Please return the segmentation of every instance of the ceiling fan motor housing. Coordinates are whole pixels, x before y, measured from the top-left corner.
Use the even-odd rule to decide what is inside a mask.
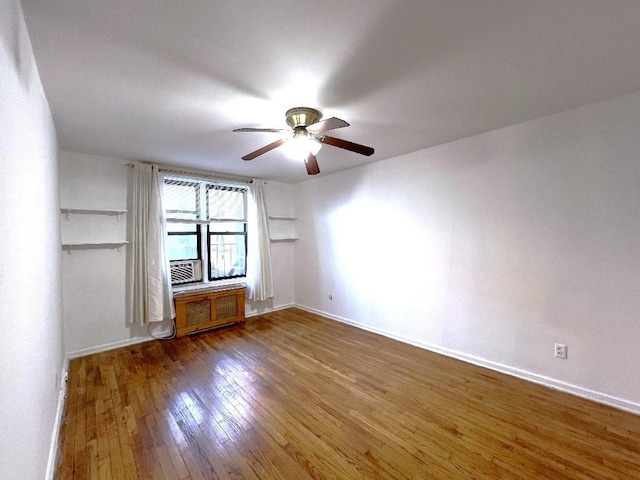
[[[286,111],[286,122],[292,130],[292,133],[282,129],[264,128],[246,128],[234,129],[234,132],[271,132],[284,134],[283,137],[241,158],[245,160],[251,160],[287,143],[295,147],[297,156],[304,157],[308,175],[314,175],[321,173],[315,156],[322,144],[333,146],[368,156],[374,154],[374,149],[370,147],[334,137],[325,135],[324,132],[350,126],[347,122],[336,117],[332,117],[320,122],[322,115],[318,110],[307,107],[296,107]]]
[[[299,127],[303,128],[316,123],[322,118],[322,114],[316,109],[305,107],[290,108],[286,113],[286,123],[294,130]]]

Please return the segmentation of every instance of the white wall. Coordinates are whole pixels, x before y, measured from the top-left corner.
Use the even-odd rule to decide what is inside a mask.
[[[270,311],[276,309],[286,308],[295,304],[294,244],[290,242],[271,242],[272,266],[276,297],[262,302],[254,302],[248,301],[246,307],[246,315],[250,316]],[[296,213],[293,201],[293,185],[270,181],[266,185],[265,190],[268,215],[296,217]],[[296,235],[295,230],[295,221],[286,226],[287,222],[269,221],[270,228],[276,235],[280,233]]]
[[[635,94],[298,184],[295,189],[300,239],[296,246],[296,300],[301,306],[418,344],[457,355],[537,380],[596,396],[609,403],[640,411],[640,320],[640,94]],[[569,345],[569,360],[553,358],[554,341]]]
[[[71,357],[150,339],[146,328],[128,322],[126,308],[127,247],[119,251],[105,248],[74,250],[62,255],[65,332],[66,351]],[[96,209],[130,209],[131,169],[125,166],[129,161],[68,152],[60,152],[60,203],[62,207]],[[80,240],[109,242],[128,238],[127,228],[128,218],[117,221],[116,217],[96,215],[71,215],[68,220],[62,219],[62,236],[65,241]],[[294,301],[293,270],[293,249],[291,244],[274,244],[272,253],[274,266],[274,279],[276,286],[276,297],[266,302],[248,302],[246,308],[247,316],[291,305]],[[270,181],[267,187],[267,203],[290,212],[291,186]],[[168,327],[161,325],[154,328],[154,333],[159,334]]]
[[[132,343],[150,338],[147,329],[127,321],[126,307],[127,247],[121,249],[103,248],[74,249],[62,255],[65,348],[68,354],[75,356],[100,349]],[[122,160],[61,151],[60,156],[60,206],[68,208],[128,210],[129,179],[131,171]],[[62,237],[64,241],[95,241],[114,242],[127,239],[128,214],[120,218],[104,215],[71,215],[62,219]]]
[[[15,0],[0,2],[0,163],[2,170],[0,177],[0,317],[3,331],[0,337],[0,479],[44,479],[54,426],[63,361],[62,346],[59,211],[56,137],[47,101],[44,96],[19,2]]]

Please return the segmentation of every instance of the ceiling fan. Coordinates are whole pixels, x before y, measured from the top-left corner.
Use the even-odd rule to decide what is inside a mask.
[[[370,157],[374,152],[373,148],[322,134],[327,131],[350,126],[347,122],[341,119],[333,117],[320,121],[322,114],[316,109],[305,107],[297,107],[288,110],[285,115],[287,123],[292,129],[258,128],[241,128],[232,130],[236,132],[265,132],[284,133],[284,137],[242,157],[246,161],[251,160],[276,148],[287,144],[291,145],[299,158],[304,158],[306,168],[309,175],[317,175],[320,171],[316,157],[318,152],[323,144],[329,145],[355,152]]]

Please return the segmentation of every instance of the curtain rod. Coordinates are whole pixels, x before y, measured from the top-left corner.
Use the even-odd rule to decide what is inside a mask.
[[[210,173],[202,170],[179,169],[175,167],[165,165],[157,164],[161,172],[203,177],[209,179],[217,179],[221,180],[245,183],[251,183],[254,181],[250,178],[244,177],[237,177],[214,173]],[[127,162],[126,167],[133,168],[135,164]],[[149,162],[140,162],[143,163],[151,163]]]

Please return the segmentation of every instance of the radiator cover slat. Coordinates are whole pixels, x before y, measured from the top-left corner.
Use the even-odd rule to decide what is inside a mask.
[[[199,301],[190,302],[186,304],[186,322],[187,326],[199,325],[210,322],[211,316],[211,300],[207,298]]]
[[[237,306],[237,295],[228,295],[216,298],[216,315],[218,319],[226,319],[231,318],[237,316],[238,309]]]

